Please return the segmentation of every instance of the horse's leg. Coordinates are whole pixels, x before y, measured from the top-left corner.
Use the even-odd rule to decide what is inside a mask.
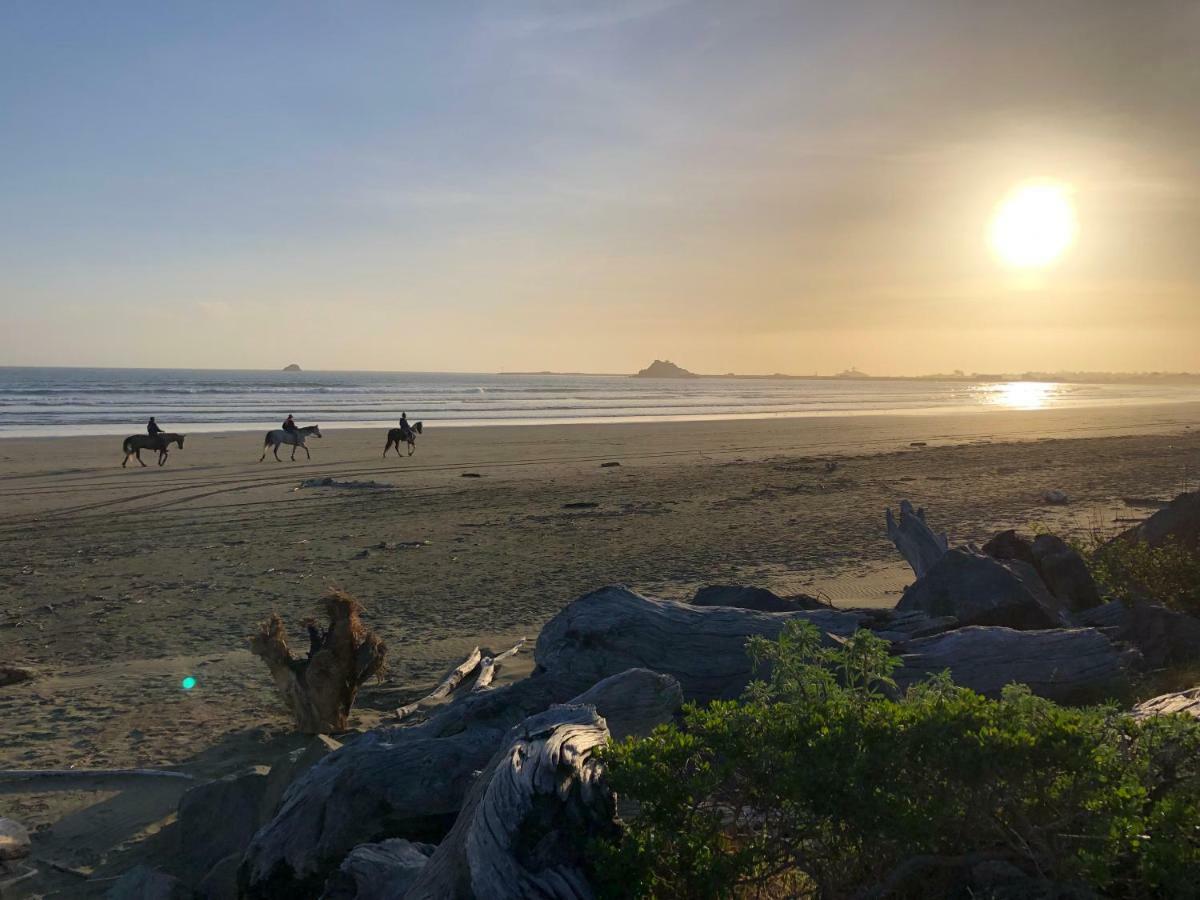
[[[299,445],[304,449],[305,449],[306,455],[307,460],[311,460],[311,455],[305,443]]]
[[[383,458],[386,459],[387,454],[388,450],[392,447],[392,443],[390,439],[386,443],[383,453]]]
[[[415,442],[409,442],[408,447],[408,456],[412,456],[415,451]]]
[[[142,467],[146,467],[146,464],[142,460],[140,456],[140,447],[135,452],[137,460],[141,465]]]
[[[126,465],[131,454],[130,453],[126,453],[124,459],[122,463],[122,468],[126,467]]]
[[[282,461],[278,456],[278,448],[281,444],[273,444],[272,447],[273,453],[276,461]]]

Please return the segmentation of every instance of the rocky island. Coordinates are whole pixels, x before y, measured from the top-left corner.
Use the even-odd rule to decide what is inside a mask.
[[[655,359],[650,366],[639,371],[632,377],[649,378],[696,378],[701,376],[680,367],[669,361]]]
[[[289,372],[301,372],[302,370],[300,366],[296,363],[292,363],[284,367],[282,371]]]

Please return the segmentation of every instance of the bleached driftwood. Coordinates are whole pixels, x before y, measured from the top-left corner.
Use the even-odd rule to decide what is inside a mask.
[[[523,637],[511,648],[493,657],[486,657],[481,661],[479,674],[471,689],[474,692],[485,690],[489,687],[494,679],[498,667],[500,663],[518,653],[526,643],[527,639]]]
[[[903,687],[947,669],[956,683],[995,698],[1010,683],[1027,684],[1034,694],[1059,702],[1093,701],[1126,684],[1126,669],[1131,660],[1130,654],[1119,650],[1097,629],[1085,628],[1020,631],[996,626],[972,626],[901,644],[901,666],[894,678]]]
[[[571,900],[593,896],[585,871],[587,840],[615,832],[615,798],[602,779],[602,768],[593,754],[610,736],[605,722],[590,705],[555,707],[515,727],[472,790],[454,827],[429,860],[406,896],[410,900],[447,900],[453,898],[484,900],[518,897]]]
[[[384,643],[361,623],[359,603],[344,592],[333,590],[323,600],[323,608],[328,620],[328,627],[322,632],[312,619],[305,623],[309,633],[310,646],[307,658],[294,657],[289,648],[282,619],[276,613],[260,626],[260,631],[250,639],[250,650],[266,662],[278,690],[292,714],[300,731],[307,733],[333,733],[343,731],[348,727],[349,713],[360,686],[383,668],[386,652]]]
[[[1145,718],[1158,715],[1185,714],[1200,720],[1200,687],[1192,689],[1158,696],[1139,703],[1133,709],[1134,718]]]
[[[647,598],[619,585],[606,587],[575,600],[545,625],[535,646],[535,662],[548,678],[583,690],[605,677],[632,668],[645,668],[674,676],[681,685],[685,699],[696,702],[738,697],[755,674],[745,646],[751,636],[776,637],[790,620],[811,621],[822,633],[850,637],[864,617],[857,613],[830,609],[769,613],[723,607],[698,607],[683,603]]]
[[[900,500],[899,522],[889,507],[886,511],[887,533],[899,552],[909,564],[917,578],[921,578],[948,549],[948,539],[945,533],[937,534],[926,524],[924,508],[914,510],[909,500]]]
[[[431,693],[417,701],[397,709],[396,714],[398,719],[404,719],[423,705],[446,698],[480,663],[482,658],[480,647],[476,646],[459,665],[449,672],[443,680]]]
[[[539,675],[495,691],[464,695],[421,726],[379,729],[349,743],[308,770],[288,790],[277,816],[257,832],[244,857],[239,880],[248,899],[302,896],[306,887],[325,877],[357,845],[390,837],[437,842],[449,831],[469,786],[501,745],[507,732],[530,714],[519,711],[546,701],[532,713],[541,713],[564,688]],[[581,695],[565,694],[573,705],[586,700],[611,722],[615,735],[642,733],[675,714],[683,699],[677,683],[671,677],[644,670],[620,673]]]

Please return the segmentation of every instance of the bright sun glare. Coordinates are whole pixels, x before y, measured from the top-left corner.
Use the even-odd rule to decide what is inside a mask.
[[[1067,187],[1051,181],[1038,181],[1023,184],[1014,189],[998,206],[990,226],[990,241],[992,249],[1004,263],[1019,268],[1038,268],[1046,266],[1058,259],[1073,243],[1077,230],[1076,214]]]
[[[995,386],[990,399],[996,405],[1011,409],[1022,410],[1033,410],[1045,408],[1051,400],[1054,392],[1054,385],[1040,382],[1010,382]]]

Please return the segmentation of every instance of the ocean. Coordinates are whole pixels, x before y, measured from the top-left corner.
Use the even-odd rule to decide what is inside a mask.
[[[609,422],[926,413],[1165,403],[1200,399],[1200,388],[1194,385],[1063,384],[1035,382],[815,379],[641,379],[624,376],[145,369],[0,367],[0,436],[39,436],[71,433],[125,434],[142,430],[148,416],[155,415],[164,428],[183,432],[272,428],[291,412],[299,423],[348,427],[393,425],[404,410],[411,420],[446,426],[482,426],[503,424]]]

